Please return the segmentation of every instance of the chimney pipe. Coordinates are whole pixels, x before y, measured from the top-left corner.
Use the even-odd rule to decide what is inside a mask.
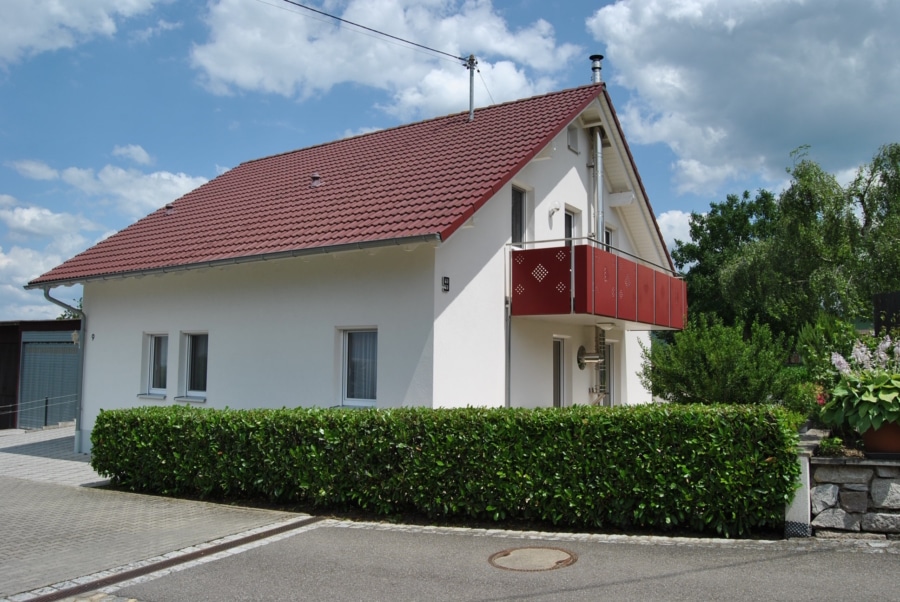
[[[592,62],[592,83],[602,83],[601,72],[602,67],[601,62],[604,57],[599,54],[594,54],[589,57]]]

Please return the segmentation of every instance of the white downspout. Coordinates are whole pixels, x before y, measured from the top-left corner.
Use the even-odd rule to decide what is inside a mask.
[[[603,200],[603,184],[602,175],[603,171],[602,156],[602,136],[600,131],[600,127],[593,128],[594,166],[594,196],[593,201],[596,223],[594,224],[596,233],[595,239],[599,241],[602,246],[605,242],[605,230]]]
[[[45,298],[52,303],[65,309],[80,317],[80,327],[78,344],[79,358],[76,377],[76,393],[75,432],[74,453],[82,453],[83,448],[82,441],[82,400],[83,384],[84,362],[84,347],[86,343],[85,337],[86,327],[86,314],[80,309],[69,305],[49,295],[50,287],[43,287],[43,293]]]

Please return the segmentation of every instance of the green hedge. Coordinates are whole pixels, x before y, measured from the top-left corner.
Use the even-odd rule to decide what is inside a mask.
[[[430,410],[418,408],[356,411],[315,409],[224,411],[171,407],[153,407],[101,412],[92,433],[92,466],[100,473],[129,490],[174,495],[306,503],[322,508],[357,508],[382,515],[416,511],[433,518],[467,517],[478,520],[538,520],[580,529],[685,529],[734,536],[782,526],[785,504],[791,499],[799,469],[796,458],[796,431],[787,413],[772,407],[650,405],[624,408]]]

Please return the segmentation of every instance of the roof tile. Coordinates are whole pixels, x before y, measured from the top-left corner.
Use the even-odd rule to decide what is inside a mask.
[[[479,109],[470,123],[465,112],[245,162],[173,202],[174,212],[160,209],[28,283],[32,287],[169,268],[176,268],[255,256],[432,235],[447,239],[463,221],[483,204],[603,90],[596,84]],[[319,186],[313,186],[312,174],[319,174]]]

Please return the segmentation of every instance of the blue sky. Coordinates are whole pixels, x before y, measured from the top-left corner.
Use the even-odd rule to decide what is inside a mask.
[[[458,62],[356,31],[278,0],[35,0],[28,2],[0,0],[0,320],[51,319],[61,311],[23,284],[119,229],[243,161],[394,125],[468,109],[468,73]],[[475,104],[484,105],[589,83],[591,53],[606,54],[603,73],[666,239],[687,237],[687,216],[732,193],[784,186],[792,149],[810,144],[810,156],[845,181],[884,144],[900,141],[900,60],[900,3],[891,1],[791,0],[630,0],[626,2],[521,0],[310,0],[303,3],[359,23],[457,55],[479,57]],[[54,295],[71,303],[81,297],[79,287],[55,289]]]

